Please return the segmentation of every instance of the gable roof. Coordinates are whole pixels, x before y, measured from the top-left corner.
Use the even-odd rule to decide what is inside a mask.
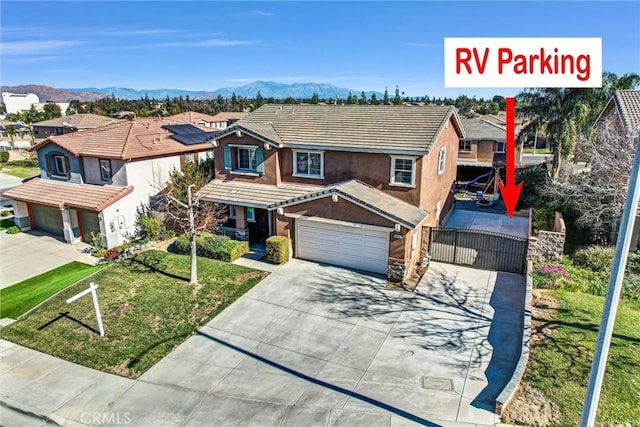
[[[48,144],[54,144],[76,156],[96,157],[126,160],[177,154],[207,150],[213,148],[210,142],[194,143],[188,145],[173,139],[173,133],[163,126],[185,124],[166,118],[145,118],[129,121],[125,121],[96,129],[56,136],[52,136],[30,148],[33,152]]]
[[[233,120],[239,120],[243,118],[248,114],[244,112],[220,112],[213,116],[214,122],[219,122]]]
[[[204,113],[194,112],[188,111],[190,112],[186,112],[166,117],[166,119],[181,122],[187,124],[193,124],[201,120],[209,123],[217,121],[214,116]]]
[[[81,114],[76,114],[33,123],[32,126],[55,127],[62,127],[75,128],[79,130],[88,129],[93,129],[115,123],[123,122],[122,120],[90,113],[85,113]]]
[[[625,130],[629,135],[636,136],[640,131],[640,90],[617,90],[609,99],[606,104],[595,121],[596,125],[600,120],[606,110],[615,106]]]
[[[33,178],[18,186],[5,191],[2,195],[11,199],[59,208],[65,207],[100,212],[133,191],[133,185],[125,188],[108,185],[77,184],[37,178]]]
[[[273,105],[267,104],[217,134],[215,138],[221,138],[239,130],[248,130],[281,147],[318,149],[342,151],[424,154],[429,152],[451,119],[459,136],[464,137],[464,131],[454,106],[448,106],[340,105]]]
[[[505,141],[506,135],[506,129],[505,127],[486,120],[482,117],[478,117],[474,118],[460,118],[465,131],[465,135],[464,140],[482,140]]]

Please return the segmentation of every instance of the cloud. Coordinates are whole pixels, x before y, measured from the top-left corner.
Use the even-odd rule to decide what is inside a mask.
[[[59,55],[52,55],[50,56],[16,56],[11,58],[7,58],[6,61],[11,63],[20,64],[32,64],[55,61],[66,57]]]
[[[271,12],[261,11],[263,10],[251,10],[253,11],[249,12],[250,15],[268,17],[275,16],[275,14]]]
[[[254,44],[259,43],[259,41],[249,40],[218,39],[217,39],[211,39],[207,40],[190,42],[172,42],[160,43],[159,46],[164,47],[216,47],[237,46]]]
[[[80,45],[81,41],[69,40],[29,40],[27,41],[4,42],[0,43],[0,49],[3,55],[27,55],[45,53],[66,49]]]
[[[161,35],[183,33],[186,31],[184,30],[162,29],[119,29],[121,30],[114,29],[112,30],[108,29],[104,29],[93,34],[103,35],[118,36],[131,36],[138,35],[142,36],[147,35]]]

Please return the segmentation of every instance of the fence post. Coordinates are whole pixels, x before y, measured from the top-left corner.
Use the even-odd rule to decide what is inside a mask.
[[[454,244],[453,263],[456,264],[457,262],[457,255],[458,237],[458,230],[456,227],[454,230]]]

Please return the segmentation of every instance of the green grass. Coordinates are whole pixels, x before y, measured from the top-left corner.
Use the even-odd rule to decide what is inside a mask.
[[[16,176],[19,178],[29,178],[36,175],[40,175],[40,167],[9,166],[4,166],[2,169],[2,173],[6,173],[7,175],[11,175]]]
[[[551,150],[550,149],[542,148],[536,148],[535,153],[536,154],[541,154],[548,155],[552,154]],[[531,147],[525,147],[523,151],[524,154],[533,154],[533,148]]]
[[[48,298],[66,287],[91,274],[101,269],[105,266],[93,266],[76,261],[74,261],[60,267],[18,283],[9,287],[0,290],[0,318],[8,317],[15,319]]]
[[[99,286],[98,292],[105,330],[105,337],[101,337],[89,328],[97,328],[91,297],[81,298],[69,306],[64,300],[86,288],[88,279],[66,289],[15,323],[2,329],[3,338],[88,367],[129,377],[136,378],[188,337],[200,326],[207,322],[265,277],[265,273],[244,267],[205,258],[198,258],[199,285],[188,284],[190,257],[157,251],[147,251],[132,260],[115,263],[92,276],[91,280]],[[59,314],[69,312],[63,318]],[[138,260],[145,260],[146,266]]]
[[[603,306],[604,298],[586,294],[561,291],[553,291],[552,295],[560,301],[560,308],[544,318],[534,318],[541,326],[538,332],[546,337],[533,348],[525,377],[526,381],[541,391],[561,408],[562,420],[557,424],[564,426],[578,425],[585,396],[587,383]],[[619,307],[599,406],[598,421],[605,425],[640,425],[640,331],[640,307],[635,303],[622,302]]]

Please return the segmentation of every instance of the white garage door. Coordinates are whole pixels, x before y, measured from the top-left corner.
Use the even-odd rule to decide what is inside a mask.
[[[305,259],[357,269],[386,274],[387,270],[389,243],[389,232],[355,226],[321,222],[311,220],[297,219],[297,257]]]

